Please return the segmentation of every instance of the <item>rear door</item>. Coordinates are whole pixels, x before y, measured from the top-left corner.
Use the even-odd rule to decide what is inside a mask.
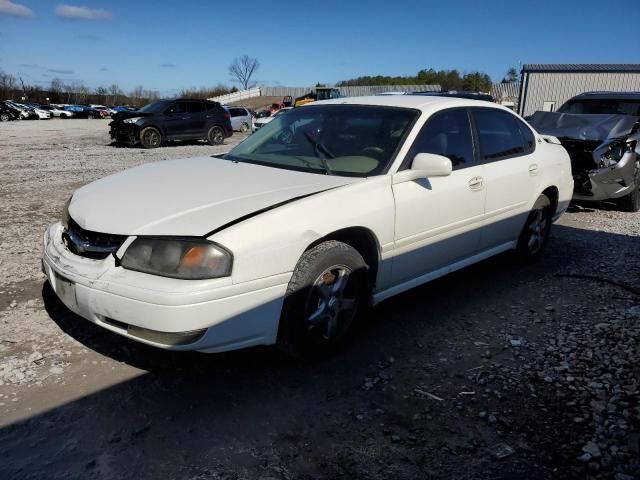
[[[513,114],[496,108],[472,108],[472,113],[481,160],[484,164],[484,176],[486,184],[485,223],[480,240],[480,250],[487,250],[517,239],[528,215],[528,204],[533,194],[533,190],[536,185],[535,178],[540,167],[535,160],[535,138],[530,129]]]
[[[166,137],[177,139],[183,138],[188,135],[190,118],[187,108],[187,103],[183,101],[177,101],[168,106],[163,113],[159,121],[164,129]]]
[[[428,119],[415,140],[401,169],[408,168],[417,153],[433,153],[447,156],[452,162],[453,170],[450,176],[423,179],[392,185],[396,204],[395,253],[392,266],[392,281],[397,284],[442,268],[472,255],[477,251],[484,211],[485,192],[483,180],[484,166],[476,161],[470,116],[466,108],[456,108],[438,112]]]
[[[206,124],[206,106],[204,102],[196,101],[188,101],[188,115],[189,117],[187,134],[192,137],[199,139],[206,138],[207,133]]]

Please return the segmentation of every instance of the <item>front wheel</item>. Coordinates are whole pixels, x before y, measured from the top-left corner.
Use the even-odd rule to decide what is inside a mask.
[[[8,122],[10,119],[8,114],[5,113],[1,113],[3,114],[0,114],[0,121],[3,122]]]
[[[247,123],[243,123],[240,128],[240,132],[243,133],[247,133],[245,132],[249,131],[249,125]]]
[[[140,138],[140,142],[143,148],[148,149],[156,148],[160,146],[162,142],[162,137],[160,131],[154,127],[147,127],[142,129],[139,136]]]
[[[330,353],[346,341],[352,331],[357,315],[366,305],[367,294],[369,293],[368,278],[368,267],[361,255],[352,247],[339,241],[327,241],[305,252],[298,262],[288,286],[282,309],[278,334],[278,345],[285,353],[298,357],[313,357]]]
[[[640,166],[639,171],[635,178],[635,188],[632,192],[625,196],[619,199],[617,203],[620,210],[627,212],[636,212],[640,211]]]
[[[209,131],[207,136],[208,142],[212,145],[221,145],[223,142],[225,137],[222,128],[218,126],[213,126]]]
[[[539,259],[547,244],[553,217],[553,207],[549,198],[545,194],[541,194],[536,201],[529,215],[519,238],[516,250],[520,259],[526,262],[531,262]]]

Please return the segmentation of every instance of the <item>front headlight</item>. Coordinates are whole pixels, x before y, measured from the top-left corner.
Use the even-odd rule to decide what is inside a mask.
[[[601,154],[598,164],[599,168],[601,168],[613,166],[619,162],[626,153],[635,150],[636,145],[635,141],[626,142],[622,141],[611,141],[600,146],[596,151]]]
[[[139,237],[128,247],[121,261],[121,266],[127,269],[166,277],[190,280],[219,278],[229,276],[231,272],[232,262],[232,257],[231,253],[219,245],[205,239],[191,238],[151,238]]]
[[[142,117],[132,117],[123,120],[123,123],[137,123],[137,121],[141,120]]]

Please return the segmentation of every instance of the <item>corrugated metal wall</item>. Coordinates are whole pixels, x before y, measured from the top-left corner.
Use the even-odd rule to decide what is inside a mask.
[[[555,102],[556,111],[565,101],[574,96],[587,91],[640,91],[640,73],[592,73],[570,72],[565,73],[547,72],[523,72],[523,97],[520,102],[520,112],[521,116],[527,116],[543,109],[544,102]]]
[[[379,93],[394,91],[402,92],[419,91],[424,91],[437,92],[441,91],[440,85],[383,85],[379,86],[359,86],[337,87],[344,96],[360,96],[375,95]],[[307,87],[260,87],[262,96],[284,96],[291,95],[294,99],[313,91],[315,87],[311,86]]]

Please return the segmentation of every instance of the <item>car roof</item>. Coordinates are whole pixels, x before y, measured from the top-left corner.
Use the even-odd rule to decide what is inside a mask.
[[[343,104],[366,105],[385,106],[418,109],[422,111],[430,111],[456,107],[485,107],[501,109],[511,111],[507,108],[495,103],[488,102],[484,100],[478,100],[448,96],[449,97],[437,96],[413,95],[384,95],[380,96],[369,96],[340,98],[309,103],[305,106],[311,106],[321,104]]]
[[[627,99],[640,100],[640,92],[633,92],[629,91],[627,92],[605,91],[593,91],[589,92],[585,92],[576,96],[571,98],[570,100],[577,99],[583,99],[587,98],[594,99]]]

